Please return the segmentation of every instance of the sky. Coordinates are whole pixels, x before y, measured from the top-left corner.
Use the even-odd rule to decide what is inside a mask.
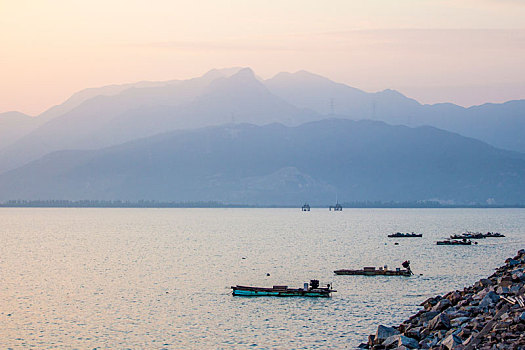
[[[525,98],[525,0],[271,0],[261,1],[239,0],[208,0],[192,1],[170,0],[0,0],[0,113],[13,110],[35,116],[52,106],[61,103],[74,93],[84,88],[141,81],[159,81],[197,77],[211,69],[237,66],[250,67],[262,78],[269,78],[280,72],[306,70],[369,92],[393,88],[423,103],[451,102],[465,106]]]

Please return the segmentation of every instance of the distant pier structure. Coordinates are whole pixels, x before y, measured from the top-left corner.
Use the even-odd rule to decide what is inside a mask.
[[[305,203],[302,207],[302,211],[310,211],[311,208],[309,204],[307,203]]]
[[[329,206],[329,211],[332,211],[332,209],[335,211],[342,211],[343,208],[341,204],[337,203],[336,204],[335,206]]]

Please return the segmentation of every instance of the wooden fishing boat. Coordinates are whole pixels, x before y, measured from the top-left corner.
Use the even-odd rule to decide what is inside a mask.
[[[410,233],[406,233],[396,232],[395,234],[391,234],[387,236],[390,238],[405,238],[418,237],[422,237],[422,234],[415,234],[414,232]]]
[[[377,276],[409,276],[413,274],[410,268],[410,261],[406,261],[402,264],[405,269],[397,268],[394,270],[389,270],[386,266],[378,268],[374,267],[365,267],[359,270],[346,269],[336,270],[333,272],[337,275],[354,275]]]
[[[288,286],[282,286],[276,285],[271,288],[260,287],[244,286],[236,285],[238,286],[231,286],[232,291],[233,289],[232,295],[237,296],[267,296],[290,297],[294,296],[311,297],[330,297],[332,293],[337,291],[332,289],[331,290],[331,285],[327,283],[326,287],[319,287],[319,280],[311,280],[310,284],[304,283],[304,288],[288,288]]]

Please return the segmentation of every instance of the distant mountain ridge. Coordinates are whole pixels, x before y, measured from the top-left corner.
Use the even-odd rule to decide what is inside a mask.
[[[37,117],[31,117],[15,112],[0,114],[0,199],[158,199],[172,201],[215,201],[251,204],[289,204],[311,199],[324,203],[332,201],[336,193],[346,196],[345,201],[377,200],[386,201],[440,200],[455,203],[522,203],[522,162],[525,158],[525,100],[465,108],[451,104],[423,105],[393,90],[369,93],[308,72],[281,73],[268,80],[259,79],[251,69],[238,67],[211,71],[195,79],[117,85],[83,90]],[[180,163],[169,162],[174,156]],[[142,169],[150,167],[159,173]]]
[[[281,73],[265,82],[266,86],[274,93],[295,106],[311,109],[323,115],[332,114],[354,120],[367,119],[383,121],[395,125],[420,126],[427,125],[454,132],[481,140],[497,147],[525,153],[525,139],[522,135],[525,128],[525,100],[510,101],[500,104],[487,104],[466,108],[449,103],[443,103],[431,105],[422,105],[415,100],[408,98],[397,91],[388,89],[377,93],[368,93],[305,71],[300,71],[296,73]]]
[[[293,73],[280,73],[268,80],[258,79],[250,68],[235,68],[212,70],[199,78],[161,82],[147,82],[108,86],[96,89],[86,89],[74,95],[65,102],[31,119],[0,114],[0,172],[15,168],[51,152],[64,149],[95,149],[113,145],[162,132],[230,123],[252,123],[258,125],[275,122],[287,125],[298,125],[306,122],[334,117],[356,120],[367,119],[383,121],[395,125],[419,126],[428,125],[482,140],[498,147],[525,153],[525,139],[521,136],[525,126],[525,100],[465,108],[451,104],[422,105],[394,90],[386,90],[375,93],[368,93],[305,71]]]
[[[403,126],[391,126],[381,122],[329,119],[292,127],[276,124],[258,126],[245,124],[211,127],[167,133],[99,150],[56,152],[20,168],[0,175],[0,200],[17,199],[65,199],[130,200],[151,199],[169,201],[218,201],[227,203],[264,204],[331,203],[337,195],[340,201],[395,201],[434,200],[449,203],[523,203],[525,192],[525,160],[522,154],[499,150],[482,142],[430,127],[411,128]]]

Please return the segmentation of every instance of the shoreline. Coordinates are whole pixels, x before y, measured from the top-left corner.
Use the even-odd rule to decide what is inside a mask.
[[[368,343],[361,343],[357,348],[366,349],[396,349],[400,350],[411,349],[469,350],[480,349],[525,349],[525,249],[521,249],[514,258],[508,258],[503,266],[497,268],[495,273],[487,278],[481,279],[473,285],[462,290],[451,291],[444,295],[430,298],[419,305],[424,308],[396,327],[379,325],[375,334],[368,336]]]
[[[301,204],[256,204],[234,203],[225,203],[213,201],[177,202],[146,201],[96,200],[41,200],[29,201],[10,201],[0,202],[0,208],[183,208],[187,209],[194,208],[208,209],[209,208],[235,208],[258,209],[296,209],[301,210]],[[469,205],[465,204],[449,205],[433,203],[372,203],[361,202],[357,203],[342,203],[342,209],[521,209],[525,208],[525,204],[513,204],[491,205],[475,204]],[[330,208],[333,204],[311,204],[310,209],[321,209],[325,210]]]

